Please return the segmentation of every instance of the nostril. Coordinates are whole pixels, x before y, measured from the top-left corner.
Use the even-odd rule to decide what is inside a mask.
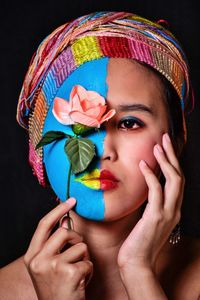
[[[111,156],[105,155],[103,155],[102,158],[102,160],[111,160]]]

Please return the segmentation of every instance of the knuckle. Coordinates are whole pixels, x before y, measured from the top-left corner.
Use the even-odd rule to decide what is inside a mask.
[[[181,211],[180,210],[176,212],[175,216],[174,220],[175,219],[176,224],[179,223],[179,222],[181,218]]]
[[[88,248],[86,244],[82,242],[81,243],[80,241],[79,246],[82,252],[86,253],[87,251],[88,253]]]
[[[62,227],[60,227],[57,229],[57,233],[60,235],[67,236],[69,236],[69,232],[66,228]]]
[[[157,224],[158,224],[162,222],[164,217],[162,212],[157,212],[157,214],[156,212],[152,218],[152,221]]]
[[[50,263],[50,267],[53,272],[54,273],[56,274],[63,273],[63,264],[59,259],[55,258],[53,259],[52,259]]]
[[[182,184],[183,180],[182,176],[176,173],[174,173],[171,178],[171,181],[173,185],[178,187],[179,186]]]
[[[183,177],[180,175],[178,173],[175,177],[176,184],[181,185],[183,182]]]
[[[74,238],[76,238],[76,239],[78,243],[82,243],[83,241],[83,236],[78,233],[75,231],[70,231]]]
[[[167,213],[166,211],[165,218],[165,222],[168,224],[172,223],[172,220],[174,223],[174,217],[173,213],[169,212]]]
[[[181,218],[181,213],[179,209],[178,211],[177,211],[173,213],[166,213],[165,218],[165,219],[168,224],[173,223],[174,223],[176,226],[177,222],[178,224]]]
[[[30,259],[28,253],[25,253],[24,257],[23,255],[23,261],[26,267],[28,267],[30,262]]]
[[[155,192],[158,194],[159,194],[163,191],[162,190],[161,186],[159,182],[155,182],[154,187]]]
[[[39,222],[38,225],[39,229],[41,227],[46,227],[48,224],[49,223],[45,215]]]
[[[86,261],[87,265],[88,272],[91,273],[93,272],[93,267],[94,269],[93,263],[90,261]]]
[[[74,281],[75,281],[80,272],[78,267],[76,265],[68,264],[66,269],[65,270],[65,276],[69,279],[67,280]]]
[[[182,173],[182,181],[183,187],[185,184],[186,180],[184,175]]]
[[[78,234],[78,236],[80,243],[82,243],[84,239],[82,238],[84,237]]]
[[[40,259],[39,259],[36,257],[34,257],[31,261],[29,265],[29,269],[31,272],[32,273],[37,275],[38,274],[42,273],[42,265]]]

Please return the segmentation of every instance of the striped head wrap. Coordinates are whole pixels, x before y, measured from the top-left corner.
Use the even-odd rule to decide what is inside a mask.
[[[76,19],[59,27],[48,36],[43,41],[39,46],[32,59],[21,90],[17,110],[17,120],[21,126],[27,129],[29,133],[29,161],[35,174],[42,185],[46,184],[45,172],[43,162],[43,152],[42,148],[35,150],[35,146],[41,140],[44,123],[49,108],[56,95],[58,90],[66,78],[77,68],[86,62],[104,57],[113,58],[128,58],[143,62],[155,69],[168,79],[175,89],[179,97],[183,115],[184,128],[186,133],[184,114],[185,106],[189,97],[190,89],[189,74],[187,60],[183,51],[180,45],[174,36],[166,29],[157,23],[155,23],[131,13],[121,12],[101,12],[90,14]]]

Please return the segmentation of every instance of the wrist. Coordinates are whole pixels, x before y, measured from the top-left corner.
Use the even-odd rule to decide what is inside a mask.
[[[121,278],[124,286],[130,299],[141,299],[145,300],[148,299],[163,300],[167,300],[167,298],[158,280],[154,271],[149,267],[145,265],[141,266],[142,265],[138,266],[129,264],[130,265],[122,268],[121,267],[120,274]]]
[[[131,259],[118,262],[118,266],[119,268],[120,274],[133,273],[135,274],[136,272],[141,273],[141,272],[148,273],[154,273],[155,268],[153,267],[155,266],[146,259],[142,258],[139,259]]]
[[[130,278],[137,281],[144,280],[150,277],[155,277],[155,274],[153,268],[149,267],[151,266],[147,264],[133,264],[129,263],[119,268],[120,274],[121,277],[123,282],[128,280]]]

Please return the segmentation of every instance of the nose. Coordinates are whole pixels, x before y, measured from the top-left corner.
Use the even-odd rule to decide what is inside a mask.
[[[116,148],[114,136],[111,132],[109,134],[108,131],[104,140],[104,149],[102,157],[102,161],[109,160],[115,162],[113,161],[117,160],[117,156],[118,157]]]

